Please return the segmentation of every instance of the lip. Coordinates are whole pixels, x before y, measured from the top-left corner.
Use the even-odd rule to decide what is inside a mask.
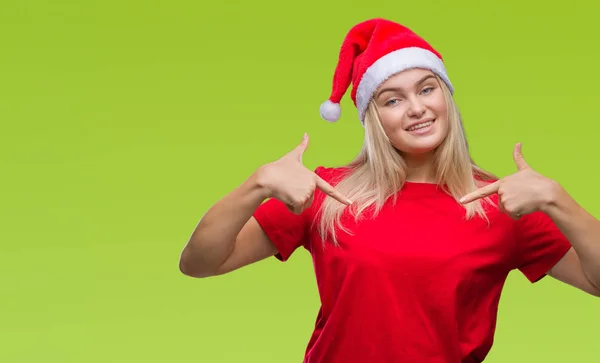
[[[416,125],[428,122],[435,122],[435,119],[431,118],[426,118],[428,119],[424,119],[417,122],[415,122],[409,125],[405,128],[405,131],[410,132],[418,132],[419,130],[412,131],[408,131],[410,128]],[[430,125],[429,127],[425,128],[426,129],[427,129],[434,125]]]

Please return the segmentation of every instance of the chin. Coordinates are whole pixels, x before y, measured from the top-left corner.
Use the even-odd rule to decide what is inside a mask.
[[[441,144],[443,140],[437,137],[435,138],[431,138],[427,141],[426,139],[417,141],[413,140],[407,140],[400,143],[396,143],[395,148],[404,154],[408,154],[419,155],[431,153],[435,151]]]
[[[406,147],[402,149],[399,149],[403,154],[416,156],[429,154],[434,152],[437,148],[438,147]]]

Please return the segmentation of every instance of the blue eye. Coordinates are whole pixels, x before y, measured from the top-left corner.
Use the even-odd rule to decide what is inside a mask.
[[[427,93],[431,93],[432,90],[433,92],[433,87],[427,87],[429,88],[425,88],[422,92],[422,93],[427,94]]]
[[[393,105],[392,104],[393,102],[397,102],[400,100],[394,99],[388,101],[384,104],[387,106]]]

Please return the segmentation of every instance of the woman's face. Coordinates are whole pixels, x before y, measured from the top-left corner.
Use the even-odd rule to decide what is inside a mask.
[[[401,72],[390,78],[381,85],[374,95],[382,125],[393,146],[404,154],[422,154],[430,152],[436,149],[446,137],[449,127],[447,104],[438,80],[431,71],[422,69],[412,69]]]

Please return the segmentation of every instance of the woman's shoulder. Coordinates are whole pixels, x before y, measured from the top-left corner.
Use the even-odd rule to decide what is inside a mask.
[[[346,176],[350,171],[351,173],[351,168],[347,166],[332,166],[318,165],[313,171],[322,179],[330,184],[334,184],[338,182]]]
[[[488,184],[491,184],[499,180],[499,178],[490,172],[479,167],[475,167],[473,171],[473,176],[478,186],[484,186]]]

